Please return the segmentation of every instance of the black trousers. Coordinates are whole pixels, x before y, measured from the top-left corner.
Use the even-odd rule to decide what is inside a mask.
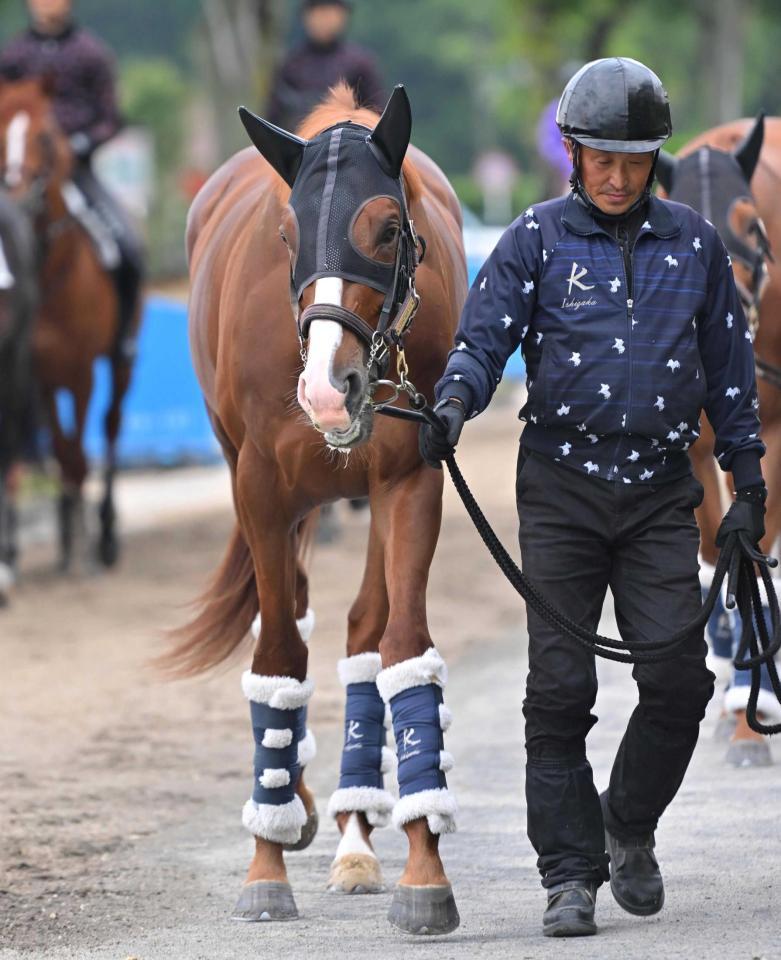
[[[706,643],[700,633],[674,661],[634,666],[639,698],[611,771],[606,825],[585,751],[586,736],[597,719],[592,713],[597,691],[594,656],[528,611],[529,671],[524,709],[526,723],[528,836],[535,849],[544,888],[575,879],[602,881],[608,878],[603,826],[622,840],[649,834],[680,786],[697,741],[699,725],[713,692],[714,677],[705,665]],[[592,631],[597,628],[608,586],[612,591],[619,630],[625,640],[656,640],[668,637],[698,613],[701,603],[698,569],[699,535],[692,510],[702,501],[703,489],[693,476],[657,486],[608,482],[585,476],[521,448],[516,487],[520,526],[519,535],[524,571],[556,608]]]

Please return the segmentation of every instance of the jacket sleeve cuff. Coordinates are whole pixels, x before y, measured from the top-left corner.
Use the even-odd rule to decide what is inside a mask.
[[[760,451],[753,449],[745,449],[734,454],[730,468],[733,478],[736,491],[750,486],[763,485],[764,481],[760,463],[761,455]]]
[[[455,398],[459,400],[464,404],[467,419],[473,410],[474,402],[474,397],[473,392],[470,386],[462,381],[449,380],[443,384],[437,392],[437,402],[451,398]]]

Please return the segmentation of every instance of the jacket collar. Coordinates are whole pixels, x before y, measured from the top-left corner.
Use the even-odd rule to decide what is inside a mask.
[[[652,194],[648,200],[647,218],[641,231],[651,233],[660,238],[667,239],[680,233],[681,228],[673,216],[668,204]],[[567,198],[561,218],[562,222],[567,229],[576,234],[585,236],[605,232],[597,223],[588,208],[572,192]]]

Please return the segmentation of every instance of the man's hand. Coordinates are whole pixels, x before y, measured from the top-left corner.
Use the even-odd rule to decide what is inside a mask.
[[[463,427],[466,415],[464,404],[457,398],[445,397],[435,406],[434,411],[443,423],[445,429],[442,433],[429,424],[423,424],[419,431],[419,447],[421,455],[426,463],[433,468],[441,469],[441,462],[454,454],[456,445]]]
[[[767,494],[766,488],[763,484],[742,489],[737,492],[735,501],[722,521],[716,537],[716,546],[723,547],[729,533],[742,531],[746,534],[752,545],[758,544],[765,535],[765,501]]]

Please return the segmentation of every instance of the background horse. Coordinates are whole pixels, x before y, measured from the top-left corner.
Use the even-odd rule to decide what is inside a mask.
[[[736,283],[752,329],[758,366],[759,411],[767,452],[762,465],[768,489],[766,535],[761,548],[771,554],[781,532],[781,264],[772,252],[781,253],[781,118],[755,120],[739,120],[705,132],[684,146],[676,158],[662,154],[656,175],[670,198],[691,205],[715,224],[730,254]],[[705,488],[705,498],[698,512],[703,560],[713,567],[718,553],[714,541],[724,510],[719,472],[713,456],[713,432],[706,424],[701,439],[690,451],[695,472]],[[746,723],[744,709],[737,709],[738,721],[727,758],[740,766],[770,762],[769,747]],[[744,706],[749,688],[740,684],[741,676],[727,695],[727,708]],[[775,697],[761,694],[759,706],[773,709]],[[731,631],[723,631],[726,643],[721,655],[731,656]],[[718,627],[710,633],[718,648]]]
[[[82,530],[82,489],[88,470],[82,439],[93,382],[93,363],[100,355],[110,358],[113,391],[105,419],[106,444],[105,485],[100,511],[99,560],[111,566],[118,557],[113,490],[122,401],[130,382],[131,365],[115,351],[120,310],[114,282],[101,264],[91,239],[69,212],[63,194],[69,187],[68,179],[73,160],[68,141],[55,121],[48,83],[43,79],[0,84],[0,139],[3,182],[11,198],[23,208],[32,220],[36,247],[38,302],[32,340],[34,373],[52,436],[54,454],[60,469],[61,490],[59,507],[60,563],[67,570],[74,556],[74,537]],[[66,410],[58,405],[58,395]]]
[[[6,603],[16,575],[17,542],[14,468],[21,455],[31,407],[31,336],[36,293],[34,247],[31,225],[24,213],[4,192],[0,192],[0,605]]]
[[[190,210],[187,238],[191,278],[191,343],[195,366],[211,418],[231,470],[237,522],[227,553],[196,619],[184,629],[164,665],[181,675],[201,672],[224,660],[244,639],[259,609],[259,635],[243,686],[251,707],[256,744],[255,787],[243,821],[256,837],[256,851],[234,916],[247,920],[296,917],[281,850],[312,839],[313,800],[298,773],[310,754],[302,739],[298,758],[272,746],[300,728],[300,712],[308,697],[306,638],[312,623],[303,568],[297,561],[302,525],[315,506],[338,499],[369,496],[371,519],[364,579],[347,620],[347,656],[338,666],[348,697],[340,786],[328,806],[343,833],[328,886],[343,893],[382,890],[381,874],[370,842],[371,829],[393,817],[409,836],[409,857],[388,918],[410,932],[450,932],[459,919],[438,851],[438,834],[454,829],[454,804],[444,782],[450,756],[440,750],[448,716],[441,702],[446,667],[432,646],[426,619],[426,584],[441,519],[442,473],[424,466],[418,451],[416,428],[396,420],[375,421],[370,397],[390,357],[374,330],[413,304],[416,283],[421,307],[406,343],[410,369],[418,388],[429,396],[444,366],[467,289],[459,202],[439,168],[409,143],[411,118],[407,95],[398,87],[381,118],[356,106],[350,89],[338,86],[293,137],[244,111],[244,124],[266,161],[249,149],[229,160],[206,184]],[[390,702],[399,754],[399,779],[403,795],[396,806],[382,786],[385,700]],[[428,767],[408,784],[406,761]],[[425,240],[425,261],[415,270],[422,249],[409,218]],[[287,709],[278,708],[277,688],[283,690]]]

